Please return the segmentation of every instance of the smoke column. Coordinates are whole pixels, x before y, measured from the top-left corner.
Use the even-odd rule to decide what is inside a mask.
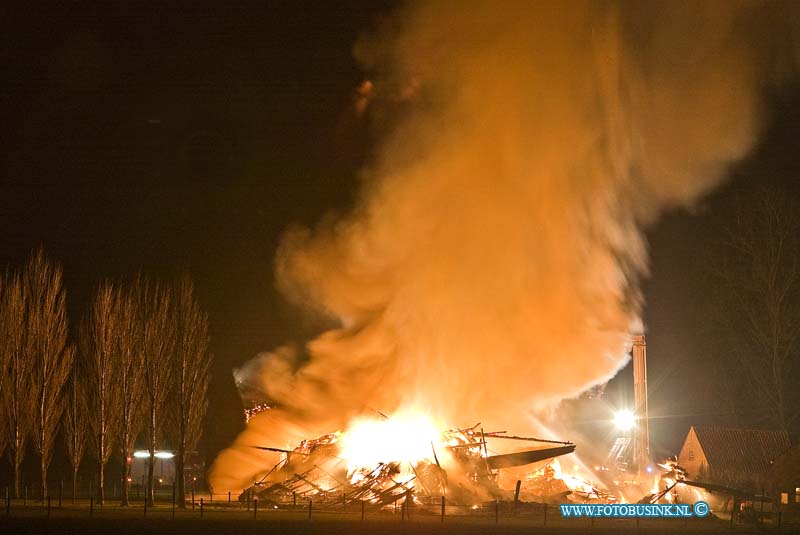
[[[356,54],[375,78],[373,108],[399,110],[375,160],[365,171],[359,206],[347,217],[287,233],[276,257],[278,283],[292,301],[336,320],[341,325],[307,344],[308,361],[280,360],[263,379],[265,391],[281,408],[253,421],[237,445],[297,440],[311,429],[325,433],[344,426],[350,417],[371,408],[389,412],[400,407],[420,407],[448,426],[473,425],[477,420],[523,432],[529,414],[611,378],[628,360],[629,333],[638,326],[641,303],[638,280],[647,273],[647,247],[641,231],[665,210],[690,205],[724,179],[728,166],[748,153],[756,138],[767,45],[763,44],[764,5],[732,2],[469,2],[462,0],[416,3],[398,12],[385,28],[356,45]],[[214,473],[218,478],[238,472],[232,466],[254,454],[233,447],[218,460]]]

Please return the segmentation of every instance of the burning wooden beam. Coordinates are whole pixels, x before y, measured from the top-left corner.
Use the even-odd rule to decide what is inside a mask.
[[[574,443],[562,446],[529,450],[514,453],[497,455],[491,456],[487,458],[487,463],[491,469],[500,469],[521,466],[549,459],[574,452],[576,447]]]

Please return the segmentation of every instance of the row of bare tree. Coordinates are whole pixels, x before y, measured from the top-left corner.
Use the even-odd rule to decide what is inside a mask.
[[[706,305],[716,336],[712,337],[716,347],[715,371],[720,388],[719,402],[724,413],[731,415],[731,424],[771,428],[794,434],[800,430],[800,391],[797,387],[800,377],[800,241],[800,205],[792,196],[778,190],[763,187],[754,191],[742,192],[734,198],[735,204],[726,227],[720,229],[720,245],[708,252],[712,300]]]
[[[127,505],[130,461],[137,438],[144,437],[149,453],[146,499],[153,502],[155,452],[167,439],[174,446],[177,494],[184,496],[184,466],[189,452],[197,446],[206,409],[210,362],[208,320],[198,304],[191,280],[186,276],[170,287],[140,277],[127,284],[102,283],[82,321],[74,344],[69,337],[61,269],[38,250],[19,273],[7,273],[0,282],[0,424],[0,453],[7,447],[14,470],[14,495],[19,496],[21,467],[30,437],[41,462],[42,497],[47,495],[47,473],[60,423],[73,473],[73,494],[78,470],[88,446],[94,455],[100,503],[104,502],[104,472],[113,452],[118,452],[123,466],[123,505]]]

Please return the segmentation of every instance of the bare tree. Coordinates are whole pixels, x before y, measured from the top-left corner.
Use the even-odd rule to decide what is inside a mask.
[[[796,403],[789,397],[796,394],[795,389],[787,389],[793,374],[790,357],[797,352],[800,339],[800,208],[786,196],[771,190],[762,190],[756,194],[740,200],[735,219],[728,231],[721,262],[714,271],[721,284],[720,303],[724,309],[725,340],[729,340],[728,354],[733,355],[739,365],[732,368],[743,375],[731,378],[736,383],[748,385],[747,405],[755,410],[756,414],[765,415],[773,427],[789,431],[799,415],[791,409]],[[733,403],[742,403],[738,390]]]
[[[185,508],[185,465],[188,452],[195,449],[202,432],[202,426],[208,403],[207,396],[211,355],[208,349],[209,340],[207,315],[202,311],[195,297],[194,288],[190,278],[186,275],[179,282],[174,291],[172,316],[175,324],[175,345],[170,362],[174,379],[170,402],[172,417],[175,423],[174,432],[177,445],[177,453],[175,457],[175,473],[179,508]]]
[[[40,459],[42,500],[48,495],[47,475],[57,431],[64,408],[63,400],[64,388],[71,371],[74,354],[73,348],[67,344],[68,331],[67,326],[66,295],[62,285],[62,270],[46,258],[43,251],[39,249],[30,258],[23,272],[29,297],[29,302],[26,318],[28,356],[33,362],[32,376],[36,398],[34,413],[34,427],[33,442]]]
[[[142,427],[144,411],[142,409],[144,378],[142,339],[139,318],[139,305],[142,281],[138,278],[131,287],[119,293],[114,311],[118,326],[116,356],[116,364],[119,392],[118,399],[119,421],[117,429],[117,437],[123,465],[123,489],[121,505],[125,506],[129,505],[130,463],[134,446]]]
[[[174,330],[169,318],[170,310],[170,293],[158,284],[144,283],[141,287],[139,313],[139,319],[144,375],[144,392],[146,413],[145,426],[149,452],[146,497],[148,504],[152,505],[154,497],[155,453],[161,437],[162,429],[160,425],[164,410],[166,397],[170,390],[171,370],[168,362],[174,343]]]
[[[118,420],[119,396],[121,392],[119,388],[117,366],[117,346],[120,335],[116,311],[116,289],[109,283],[104,283],[98,290],[90,309],[81,326],[79,338],[80,353],[84,364],[87,380],[87,402],[89,409],[89,424],[92,434],[93,447],[97,462],[97,484],[99,503],[104,504],[104,491],[105,467],[113,450],[114,431]]]
[[[6,388],[6,372],[8,360],[8,352],[4,350],[3,345],[5,343],[6,325],[5,310],[3,304],[5,298],[4,296],[6,283],[5,278],[0,276],[0,458],[4,454],[8,439],[6,412],[6,403],[4,399],[4,395]]]
[[[0,335],[0,349],[3,354],[2,360],[5,364],[2,376],[2,390],[0,394],[4,408],[5,420],[8,436],[8,446],[10,459],[14,470],[14,497],[19,498],[21,468],[33,422],[35,395],[32,379],[33,362],[26,351],[25,319],[28,293],[24,287],[25,281],[17,274],[7,274],[2,297],[0,314],[3,318],[2,327],[3,331]]]
[[[76,359],[72,369],[69,386],[64,423],[64,434],[68,456],[72,469],[72,501],[74,504],[77,494],[77,474],[84,455],[89,427],[89,421],[86,376],[81,359]]]

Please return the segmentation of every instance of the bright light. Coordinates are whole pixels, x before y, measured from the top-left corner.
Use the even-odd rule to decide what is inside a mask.
[[[153,457],[160,459],[172,459],[175,455],[171,452],[163,451],[156,451]],[[150,458],[150,453],[146,450],[138,450],[133,453],[133,457],[139,459]]]
[[[373,419],[358,419],[342,436],[340,442],[340,456],[346,461],[349,472],[362,467],[372,469],[380,463],[399,461],[407,461],[413,465],[420,461],[429,459],[432,455],[432,443],[440,443],[442,434],[426,415],[410,412],[393,415],[390,419],[383,420]]]
[[[636,420],[634,413],[628,410],[620,410],[614,414],[613,422],[618,429],[625,431],[632,429],[635,426]]]

